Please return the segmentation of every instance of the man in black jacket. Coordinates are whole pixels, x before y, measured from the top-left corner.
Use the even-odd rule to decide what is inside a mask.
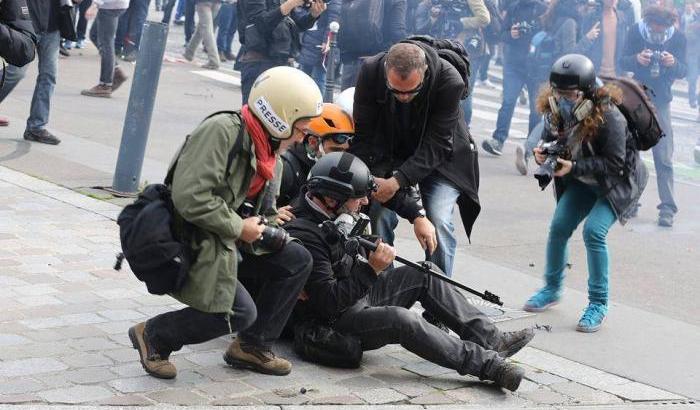
[[[8,63],[18,67],[22,67],[32,61],[35,56],[35,37],[28,9],[25,0],[0,0],[0,58]]]
[[[298,198],[293,211],[297,217],[285,228],[306,247],[313,257],[313,267],[302,294],[299,310],[302,314],[297,320],[315,319],[329,324],[340,333],[357,337],[361,342],[363,350],[377,349],[385,345],[398,343],[410,351],[436,364],[455,370],[462,375],[471,374],[513,391],[517,389],[524,374],[523,370],[503,359],[514,354],[525,346],[534,336],[532,329],[506,333],[500,331],[454,287],[419,270],[406,266],[395,269],[390,267],[395,257],[395,249],[384,243],[379,242],[375,251],[367,254],[363,251],[354,256],[347,254],[337,231],[320,228],[319,224],[330,224],[348,230],[341,222],[358,215],[359,208],[368,203],[367,197],[375,185],[366,164],[349,153],[332,153],[321,158],[311,170],[306,194]],[[460,337],[453,337],[409,309],[419,300],[425,309],[455,332]]]
[[[671,88],[674,81],[685,77],[687,69],[686,60],[686,39],[682,32],[675,29],[674,24],[676,17],[674,11],[660,6],[651,6],[645,10],[643,20],[630,28],[623,56],[621,62],[622,69],[633,72],[635,79],[649,87],[648,93],[657,109],[661,127],[666,135],[652,149],[657,178],[657,185],[660,198],[658,224],[665,227],[672,227],[674,214],[678,211],[673,192],[673,132],[670,111],[670,104],[673,97]]]
[[[452,216],[455,204],[459,205],[460,212],[467,235],[471,234],[472,227],[480,210],[478,191],[479,170],[475,145],[467,129],[460,103],[465,87],[463,77],[451,63],[441,58],[433,48],[419,42],[406,41],[393,46],[388,53],[380,53],[366,60],[361,68],[355,93],[354,112],[356,135],[350,150],[368,165],[378,184],[374,199],[385,204],[399,191],[418,184],[427,216],[437,231],[437,248],[428,258],[451,277],[456,244]],[[376,232],[388,243],[392,243],[396,216],[383,207],[374,218]]]
[[[307,0],[288,0],[283,3],[279,0],[239,0],[237,4],[239,38],[243,46],[240,52],[241,89],[243,104],[247,102],[249,93],[256,78],[263,72],[272,67],[288,65],[300,50],[299,33],[313,27],[317,19],[326,9],[326,4],[321,0],[312,0],[310,9],[302,11],[298,9],[306,4]]]
[[[58,0],[29,0],[27,4],[37,38],[38,74],[31,104],[30,113],[24,134],[25,140],[54,145],[60,143],[59,139],[52,134],[45,128],[49,120],[50,104],[56,81],[60,36],[57,19],[60,5]],[[11,65],[6,68],[7,77],[5,85],[0,91],[0,102],[2,102],[24,76],[27,67]]]

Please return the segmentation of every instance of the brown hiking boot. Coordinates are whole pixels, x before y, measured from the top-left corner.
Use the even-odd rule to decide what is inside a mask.
[[[89,96],[93,97],[110,98],[113,90],[112,86],[107,85],[103,84],[99,84],[91,88],[81,91],[81,95]]]
[[[503,332],[499,340],[493,348],[500,356],[505,358],[513,356],[515,354],[529,343],[534,337],[534,332],[532,328],[526,328],[519,331],[509,332]]]
[[[266,348],[258,347],[242,347],[237,337],[230,345],[224,355],[224,359],[226,363],[233,367],[244,368],[265,374],[283,376],[289,374],[292,368],[292,364],[288,361],[282,358],[276,357],[272,351]]]
[[[154,352],[152,346],[148,345],[146,341],[145,330],[145,322],[142,322],[129,329],[128,333],[134,349],[138,350],[140,357],[140,361],[145,371],[152,376],[163,379],[172,379],[176,377],[177,372],[175,366],[166,359],[161,358],[159,354]]]
[[[126,74],[120,67],[115,67],[114,71],[112,87],[112,92],[116,91],[129,77]]]

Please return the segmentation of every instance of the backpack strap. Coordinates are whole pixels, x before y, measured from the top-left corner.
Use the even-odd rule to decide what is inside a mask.
[[[231,172],[230,168],[235,157],[237,155],[242,151],[244,128],[243,120],[239,112],[235,111],[226,110],[216,112],[206,117],[202,122],[206,121],[208,119],[220,114],[229,114],[239,117],[240,125],[236,140],[231,150],[228,155],[225,175],[225,179],[229,178]],[[174,175],[175,169],[179,160],[179,158],[187,143],[191,135],[187,135],[185,142],[180,150],[176,159],[170,168],[165,178],[164,183],[167,187],[171,185]]]

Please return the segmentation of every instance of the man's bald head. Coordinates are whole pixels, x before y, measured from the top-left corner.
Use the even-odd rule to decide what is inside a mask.
[[[408,78],[415,70],[419,71],[421,75],[424,74],[427,68],[427,62],[425,52],[419,46],[408,43],[398,43],[391,47],[385,59],[385,68],[387,71],[392,70],[404,80]]]

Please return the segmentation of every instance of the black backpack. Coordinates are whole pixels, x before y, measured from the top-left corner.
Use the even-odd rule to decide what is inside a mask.
[[[600,76],[600,78],[604,83],[613,85],[621,89],[623,93],[623,100],[617,106],[626,119],[629,131],[631,132],[637,149],[646,151],[656,145],[665,134],[661,128],[657,115],[656,109],[649,97],[647,93],[647,87],[630,78],[621,78]]]
[[[191,253],[189,242],[191,238],[192,225],[184,220],[180,235],[174,228],[176,210],[172,201],[170,188],[179,156],[169,170],[163,184],[152,184],[145,187],[134,203],[125,207],[119,215],[117,221],[120,228],[120,239],[123,252],[119,254],[114,269],[120,270],[122,261],[125,257],[133,273],[141,281],[145,282],[149,293],[159,295],[176,292],[182,288],[186,281],[189,269],[196,259]],[[230,167],[235,156],[240,152],[242,147],[244,126],[241,125],[237,139],[228,156],[225,179],[230,176]],[[221,111],[208,116],[207,119],[222,113],[241,115],[231,111]]]
[[[400,42],[412,43],[421,46],[421,45],[430,47],[436,51],[439,57],[446,60],[456,68],[463,80],[465,86],[462,92],[461,99],[467,98],[469,88],[470,64],[467,51],[461,43],[455,40],[445,39],[436,39],[427,35],[417,35],[406,38]]]
[[[385,0],[343,0],[341,8],[341,28],[339,34],[339,45],[342,52],[346,53],[364,55],[373,54],[378,50],[384,49],[384,34]]]

